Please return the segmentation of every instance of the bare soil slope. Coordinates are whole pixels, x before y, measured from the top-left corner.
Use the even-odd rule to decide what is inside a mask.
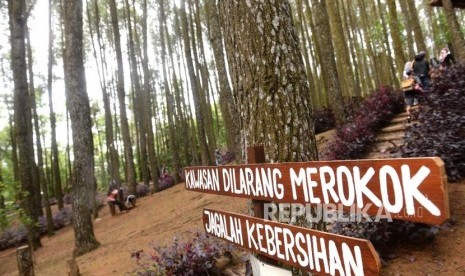
[[[247,205],[246,199],[232,198],[186,191],[182,183],[172,188],[148,197],[140,198],[137,203],[137,207],[128,212],[111,217],[107,205],[101,210],[100,217],[94,224],[94,231],[101,245],[98,249],[76,259],[82,275],[123,275],[134,270],[137,266],[130,256],[132,252],[138,250],[151,251],[150,243],[158,245],[169,245],[175,236],[183,238],[193,235],[196,230],[203,231],[201,220],[202,211],[204,207],[240,213],[245,213]],[[70,259],[74,245],[74,236],[72,227],[67,227],[57,232],[56,236],[42,238],[43,247],[34,252],[36,275],[67,275],[66,260]],[[0,252],[0,275],[17,275],[15,252],[14,248]]]

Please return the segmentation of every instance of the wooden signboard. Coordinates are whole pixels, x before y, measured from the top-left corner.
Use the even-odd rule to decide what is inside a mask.
[[[436,157],[422,158],[391,159],[373,160],[321,161],[306,162],[238,165],[210,167],[191,167],[185,169],[186,185],[187,190],[283,203],[322,204],[341,204],[345,212],[353,212],[357,208],[369,215],[375,216],[388,213],[391,218],[433,224],[440,224],[450,217],[449,212],[447,188],[447,180],[443,161]]]
[[[380,261],[376,252],[371,243],[367,240],[348,237],[285,224],[227,212],[204,209],[203,214],[204,229],[207,233],[235,244],[249,250],[290,265],[304,269],[318,275],[379,275],[380,267]]]

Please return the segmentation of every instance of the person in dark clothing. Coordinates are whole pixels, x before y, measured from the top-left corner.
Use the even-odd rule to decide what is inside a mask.
[[[415,59],[413,65],[413,71],[414,75],[420,79],[422,87],[426,90],[429,90],[430,86],[430,76],[429,78],[430,67],[429,63],[425,58],[426,54],[424,51],[420,51],[415,57]]]

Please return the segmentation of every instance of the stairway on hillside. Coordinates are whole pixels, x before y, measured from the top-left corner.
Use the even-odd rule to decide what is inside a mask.
[[[412,124],[418,123],[417,121],[413,121],[409,122],[407,113],[403,112],[394,117],[391,121],[389,125],[381,129],[376,137],[376,141],[370,148],[367,153],[362,159],[381,159],[392,158],[392,153],[396,151],[397,148],[401,147],[404,143],[404,132],[407,127]],[[418,110],[418,106],[411,107],[411,112]]]

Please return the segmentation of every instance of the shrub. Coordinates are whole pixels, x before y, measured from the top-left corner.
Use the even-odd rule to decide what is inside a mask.
[[[150,193],[150,189],[147,185],[143,184],[138,184],[136,187],[136,193],[138,197],[141,197],[146,196]]]
[[[2,250],[11,247],[17,246],[27,241],[27,231],[25,227],[21,224],[17,225],[13,225],[9,227],[0,233],[0,250]],[[71,224],[72,214],[71,208],[63,208],[56,213],[53,218],[54,230],[60,229],[70,224]],[[38,220],[38,225],[40,234],[45,234],[47,231],[46,218],[42,215]]]
[[[465,68],[465,64],[463,63],[451,67],[438,78],[432,89],[431,93],[419,110],[417,119],[421,123],[410,126],[406,131],[405,142],[405,146],[401,149],[400,154],[404,157],[437,156],[441,157],[445,164],[447,174],[450,181],[456,181],[465,178]]]
[[[422,243],[432,240],[435,235],[439,231],[439,227],[418,223],[396,220],[389,222],[385,220],[382,220],[378,222],[368,222],[364,221],[360,222],[337,222],[333,224],[330,232],[347,236],[370,240],[379,253],[384,255],[389,253],[393,250],[395,245],[405,242]]]
[[[64,204],[71,204],[72,197],[71,194],[68,193],[63,196],[63,200]]]
[[[131,253],[131,257],[135,259],[139,267],[137,270],[137,275],[179,275],[183,276],[192,275],[215,275],[217,269],[215,265],[216,261],[223,253],[231,251],[233,247],[218,239],[214,238],[210,238],[207,234],[197,232],[192,240],[186,241],[181,241],[175,237],[171,246],[163,247],[153,246],[154,252],[151,254],[145,254],[142,250],[138,250]]]
[[[402,94],[387,87],[383,87],[373,93],[362,102],[360,108],[352,115],[353,120],[337,128],[336,135],[322,152],[319,160],[343,160],[360,158],[364,154],[375,138],[375,132],[389,121],[394,115],[402,110],[403,107]]]
[[[161,191],[169,188],[173,186],[174,186],[174,178],[169,174],[166,173],[162,175],[162,176],[159,180],[159,191]]]
[[[223,165],[228,164],[234,161],[235,161],[235,154],[231,151],[227,151],[226,153],[222,155],[222,162],[221,162]]]
[[[335,126],[335,118],[332,109],[328,108],[322,108],[314,110],[313,115],[314,124],[315,130],[315,134],[321,133],[334,128]]]
[[[55,231],[56,230],[60,229],[72,223],[72,212],[71,208],[64,208],[60,210],[53,216],[53,219]]]
[[[10,227],[0,233],[0,250],[15,246],[19,246],[19,245],[27,240],[27,232],[24,226],[22,225],[16,225],[18,226]]]

